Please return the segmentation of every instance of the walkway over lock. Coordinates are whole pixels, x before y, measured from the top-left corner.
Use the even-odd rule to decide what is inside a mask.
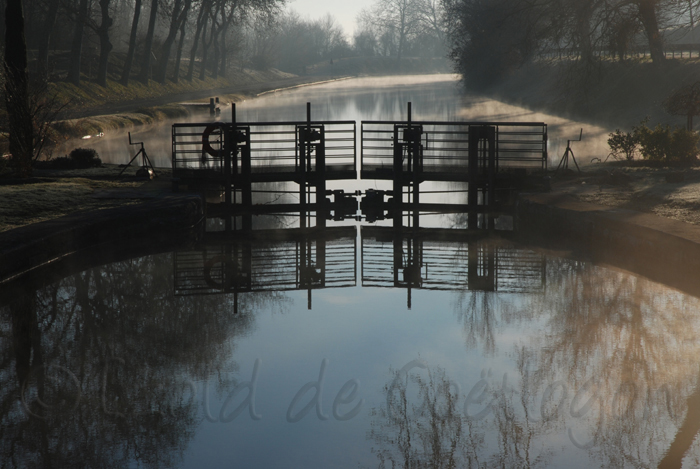
[[[414,226],[418,226],[418,213],[471,213],[470,225],[476,225],[476,214],[494,211],[509,203],[508,195],[514,180],[529,171],[547,170],[547,125],[543,123],[463,122],[412,121],[410,102],[407,121],[365,121],[360,124],[361,158],[357,163],[357,125],[355,121],[313,121],[307,102],[307,121],[237,123],[234,104],[231,123],[175,124],[172,128],[172,162],[175,189],[184,186],[219,191],[223,194],[223,203],[210,207],[209,213],[225,218],[244,216],[244,229],[250,229],[250,217],[255,214],[300,212],[302,227],[310,226],[311,213],[315,214],[317,226],[324,227],[327,219],[359,218],[357,197],[361,193],[346,193],[342,190],[327,191],[327,181],[367,179],[393,181],[392,190],[368,191],[360,205],[367,220],[394,218],[394,226],[402,226],[404,210],[410,210]],[[465,182],[468,186],[466,203],[424,203],[421,199],[421,182]],[[298,185],[298,203],[253,204],[254,184],[289,181]]]
[[[417,171],[419,181],[467,181],[471,170],[478,165],[477,171],[484,172],[488,170],[488,150],[493,148],[495,172],[519,169],[534,170],[547,170],[547,126],[543,123],[451,122],[418,121],[402,123],[390,121],[362,121],[361,126],[361,179],[374,179],[393,180],[395,176],[394,158],[399,150],[402,156],[401,170],[406,183],[412,182],[412,173]],[[479,154],[476,161],[469,162],[470,152]],[[414,161],[406,157],[413,154],[419,155]]]

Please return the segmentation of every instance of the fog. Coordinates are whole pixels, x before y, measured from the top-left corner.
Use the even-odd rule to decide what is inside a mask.
[[[577,139],[582,128],[584,140],[571,144],[579,164],[589,164],[592,158],[605,158],[609,152],[606,141],[611,129],[536,111],[477,95],[465,94],[457,75],[428,75],[398,76],[375,78],[354,78],[264,94],[256,98],[237,103],[237,122],[306,121],[306,102],[311,102],[312,120],[355,120],[358,124],[364,120],[390,120],[401,121],[407,119],[407,103],[412,102],[412,120],[419,121],[544,122],[548,125],[548,152],[550,169],[556,166],[565,150],[568,139]],[[205,122],[213,119],[207,114],[197,114],[184,119],[166,121],[157,125],[134,130],[131,137],[138,141],[143,141],[150,158],[157,167],[171,167],[171,125],[176,122]],[[104,163],[125,164],[136,153],[137,147],[128,145],[127,131],[107,132],[104,137],[70,142],[58,152],[67,152],[76,147],[91,147],[96,149]],[[231,107],[229,103],[222,103],[222,115],[215,120],[231,121]]]

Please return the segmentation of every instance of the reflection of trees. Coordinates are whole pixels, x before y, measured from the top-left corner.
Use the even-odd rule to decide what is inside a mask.
[[[588,451],[606,467],[645,466],[658,462],[669,448],[684,413],[693,411],[694,399],[682,397],[690,395],[700,376],[694,359],[700,351],[697,338],[700,327],[697,318],[699,301],[644,279],[612,270],[559,259],[548,264],[547,295],[531,299],[528,309],[535,311],[546,321],[544,332],[521,349],[520,356],[532,374],[525,391],[531,396],[542,395],[546,387],[562,379],[569,390],[569,400],[588,385],[585,402],[590,396],[595,405],[588,415],[579,420],[578,427],[585,420],[589,434],[595,434],[595,443]],[[677,447],[687,451],[689,446],[678,443]]]
[[[263,297],[244,297],[238,315],[233,315],[228,296],[175,297],[173,293],[171,254],[134,259],[84,271],[36,291],[17,292],[17,301],[0,308],[3,357],[0,368],[0,457],[9,467],[108,467],[130,465],[134,460],[155,467],[175,465],[193,434],[198,418],[194,380],[204,378],[229,366],[233,338],[249,331],[252,326],[252,311]]]
[[[646,467],[661,463],[661,467],[680,467],[681,461],[700,460],[700,447],[696,442],[700,426],[700,374],[695,358],[700,352],[698,312],[700,301],[639,277],[573,260],[549,258],[546,267],[546,295],[511,296],[487,292],[462,291],[457,299],[455,309],[464,328],[464,337],[469,348],[481,347],[485,356],[495,355],[498,336],[507,326],[522,325],[531,332],[516,340],[514,350],[504,351],[515,359],[518,370],[513,382],[517,390],[511,400],[495,399],[491,426],[481,426],[485,442],[496,435],[503,440],[501,454],[507,454],[507,448],[520,446],[502,435],[525,437],[567,435],[572,451],[583,450],[603,467]]]
[[[496,337],[498,322],[496,315],[500,310],[499,306],[503,304],[500,300],[500,296],[492,292],[462,291],[458,297],[455,306],[458,318],[462,324],[465,339],[467,348],[475,348],[481,343],[485,356],[492,356],[496,350]]]
[[[521,405],[507,389],[494,390],[484,389],[484,407],[491,405],[494,414],[489,419],[467,418],[463,413],[457,386],[451,382],[442,369],[428,370],[428,379],[401,371],[393,373],[392,378],[385,387],[387,405],[372,411],[373,421],[369,437],[377,444],[373,449],[379,460],[379,467],[433,468],[530,467],[546,466],[549,454],[538,450],[537,439],[542,433],[543,424],[536,423],[525,411],[524,416],[516,410]],[[490,441],[494,433],[496,441]]]

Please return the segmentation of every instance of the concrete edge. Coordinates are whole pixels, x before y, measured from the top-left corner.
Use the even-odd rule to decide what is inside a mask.
[[[147,239],[154,240],[182,236],[197,229],[204,219],[204,202],[199,194],[178,194],[137,204],[106,209],[81,212],[11,230],[0,234],[0,284],[4,284],[41,267],[46,266],[71,255],[91,249],[111,249],[119,245],[124,246],[138,239]]]
[[[260,97],[265,95],[299,88],[317,85],[329,83],[351,79],[357,77],[351,76],[345,76],[347,77],[342,77],[320,81],[311,82],[298,84],[296,85],[269,90],[256,94],[256,97]]]
[[[536,242],[555,237],[555,245],[582,252],[593,261],[624,269],[696,296],[700,296],[700,286],[695,278],[700,271],[700,227],[651,214],[611,208],[578,201],[564,194],[553,193],[549,194],[521,194],[518,198],[516,208],[516,225],[519,232],[527,240]]]

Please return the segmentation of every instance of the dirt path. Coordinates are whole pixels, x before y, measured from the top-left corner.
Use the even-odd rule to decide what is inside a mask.
[[[605,206],[656,214],[668,218],[700,226],[700,167],[680,171],[675,169],[663,168],[658,169],[645,167],[621,167],[613,165],[601,165],[601,168],[591,168],[580,175],[571,173],[566,177],[554,177],[553,191],[567,193],[582,201]]]

